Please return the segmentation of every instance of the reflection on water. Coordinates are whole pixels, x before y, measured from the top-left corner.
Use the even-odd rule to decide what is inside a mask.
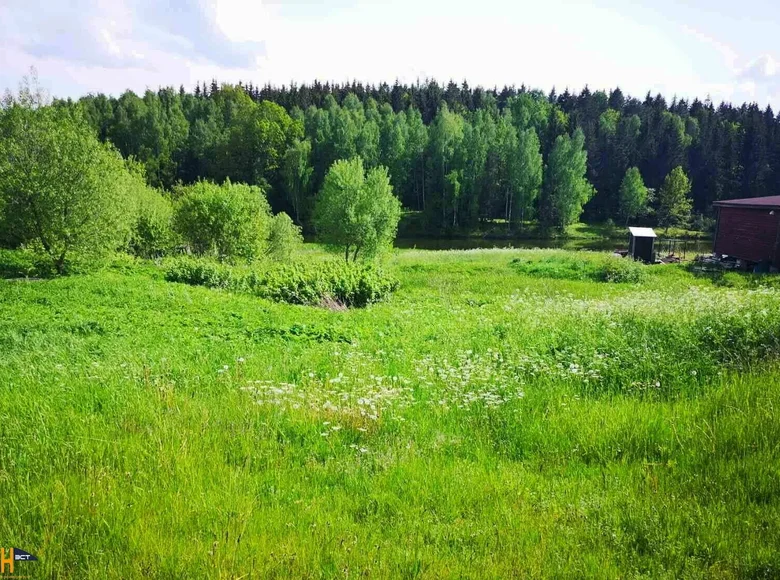
[[[596,239],[518,239],[514,240],[467,238],[400,238],[395,240],[395,248],[413,248],[431,250],[460,250],[482,248],[516,248],[520,249],[535,248],[549,248],[573,250],[586,250],[597,251],[624,250],[628,249],[628,240]],[[708,240],[690,240],[686,241],[678,241],[672,249],[676,254],[708,254],[712,252],[712,242]],[[670,253],[670,242],[660,237],[656,244],[656,250],[659,255]]]

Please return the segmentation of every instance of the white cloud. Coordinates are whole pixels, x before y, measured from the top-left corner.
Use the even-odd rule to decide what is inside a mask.
[[[691,98],[712,95],[714,100],[776,99],[778,92],[778,61],[767,54],[749,63],[733,45],[695,28],[646,17],[633,6],[598,7],[606,0],[594,0],[597,4],[553,0],[533,6],[485,0],[478,6],[434,0],[396,0],[391,6],[353,0],[263,2],[248,0],[71,0],[66,7],[50,0],[1,0],[0,5],[0,83],[13,84],[33,64],[55,95],[76,96],[89,91],[119,93],[128,88],[138,91],[163,85],[192,87],[195,82],[216,78],[223,82],[250,81],[256,84],[322,81],[412,82],[429,77],[486,86],[523,83],[534,88],[578,91],[587,84],[592,90],[619,87],[640,99],[648,91]]]
[[[764,54],[750,62],[747,66],[743,68],[740,74],[741,77],[757,83],[780,80],[780,63],[769,54]]]

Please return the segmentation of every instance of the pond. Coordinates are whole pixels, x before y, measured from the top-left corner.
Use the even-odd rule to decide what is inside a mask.
[[[397,238],[394,245],[398,248],[408,249],[413,248],[431,250],[459,250],[485,248],[549,248],[573,250],[608,251],[628,248],[628,240],[602,238],[582,239],[568,239],[564,238],[548,239],[496,239],[474,238]],[[680,254],[711,254],[712,250],[712,240],[684,240],[676,242],[675,253]],[[656,250],[659,255],[670,253],[671,242],[660,237],[656,243]]]

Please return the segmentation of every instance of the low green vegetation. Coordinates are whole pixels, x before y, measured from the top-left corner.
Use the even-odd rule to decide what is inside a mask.
[[[234,286],[233,279],[250,279],[256,267],[200,260],[174,261],[184,284],[171,281],[173,268],[137,258],[114,258],[95,271],[47,280],[0,280],[0,537],[39,556],[27,569],[41,577],[107,578],[236,577],[289,578],[396,577],[567,578],[774,578],[780,574],[780,291],[770,277],[698,275],[678,265],[644,266],[628,262],[629,279],[608,281],[614,258],[601,254],[510,250],[429,252],[410,250],[387,256],[381,269],[401,283],[392,295],[361,309],[291,305]],[[333,257],[307,244],[301,272],[336,267]],[[0,257],[7,264],[19,252],[4,252]],[[340,269],[369,267],[341,261]]]
[[[339,307],[362,307],[386,298],[398,287],[398,281],[373,265],[334,261],[300,262],[293,264],[257,270],[248,268],[235,267],[204,260],[184,258],[170,261],[165,270],[165,280],[228,290],[236,292],[247,292],[276,301],[297,304]]]
[[[647,277],[647,268],[638,262],[606,254],[581,252],[549,251],[542,254],[530,254],[522,258],[515,258],[511,263],[516,270],[527,275],[548,278],[575,280],[588,280],[621,283],[636,283],[644,281]]]

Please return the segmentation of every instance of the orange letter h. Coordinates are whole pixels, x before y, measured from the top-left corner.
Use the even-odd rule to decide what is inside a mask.
[[[14,574],[14,549],[12,548],[9,549],[9,554],[10,554],[8,558],[5,557],[5,548],[0,548],[0,574],[5,573],[5,565],[8,564],[10,568],[10,574]]]

